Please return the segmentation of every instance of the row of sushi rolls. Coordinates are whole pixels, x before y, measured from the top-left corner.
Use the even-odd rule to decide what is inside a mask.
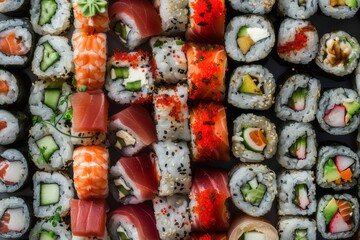
[[[151,240],[164,239],[299,240],[359,238],[357,231],[359,222],[358,179],[360,172],[359,157],[356,151],[342,144],[329,143],[318,146],[313,120],[322,131],[335,136],[347,135],[358,130],[360,119],[360,70],[357,66],[360,55],[360,46],[356,38],[343,31],[328,32],[319,38],[316,27],[307,18],[319,11],[330,18],[342,19],[354,17],[360,7],[360,0],[277,0],[228,0],[131,0],[0,0],[0,12],[5,20],[0,21],[0,191],[4,197],[0,201],[0,239],[88,239]],[[356,80],[354,89],[340,87],[325,90],[321,88],[321,81],[309,74],[292,74],[278,88],[273,73],[258,63],[274,49],[282,61],[302,66],[314,62],[320,70],[336,78],[353,74]],[[233,132],[229,134],[225,103],[232,106],[240,112],[232,124]],[[267,14],[273,9],[283,18],[277,36]],[[32,178],[33,200],[15,194],[28,185],[27,178]],[[283,124],[279,127],[261,114],[271,108]],[[210,162],[229,164],[231,158],[239,160],[229,172],[220,167],[211,167]],[[228,57],[238,65],[226,80]],[[263,162],[276,161],[283,169],[276,173]],[[277,218],[262,218],[272,207],[277,204]],[[119,50],[108,52],[109,38],[113,38]],[[29,66],[37,81],[31,82],[24,70]],[[241,215],[230,214],[230,200]],[[237,13],[226,21],[226,8]],[[326,194],[315,197],[317,188],[322,188]],[[116,200],[115,208],[109,208],[109,199]],[[109,105],[120,109],[110,114]],[[111,159],[112,151],[119,155],[119,159]],[[144,50],[144,44],[151,47]]]

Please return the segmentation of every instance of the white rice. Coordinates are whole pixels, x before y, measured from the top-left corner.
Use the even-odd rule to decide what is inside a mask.
[[[278,231],[280,236],[280,240],[293,240],[294,238],[295,231],[298,229],[306,229],[307,231],[307,239],[315,240],[316,238],[316,224],[315,220],[308,218],[296,216],[287,216],[285,217],[281,217],[278,224]]]
[[[163,34],[168,35],[179,35],[185,31],[188,23],[188,16],[189,12],[188,5],[188,0],[155,0],[154,3],[155,6],[158,10],[161,17],[162,24]]]
[[[0,131],[0,145],[7,145],[15,142],[20,134],[21,124],[25,124],[20,122],[19,122],[18,118],[12,113],[8,111],[0,109],[0,121],[2,121],[6,122],[7,126],[5,128]]]
[[[138,231],[134,223],[132,223],[130,219],[127,216],[119,214],[113,214],[110,218],[108,222],[108,228],[111,239],[119,239],[117,229],[121,226],[125,231],[129,239],[138,240],[140,240]],[[74,237],[73,240],[75,239]]]
[[[234,9],[244,13],[261,14],[265,14],[269,13],[272,9],[273,5],[275,4],[275,0],[250,0],[244,1],[234,0],[230,0],[231,5]]]
[[[278,10],[282,15],[290,17],[296,19],[307,19],[316,13],[318,8],[318,0],[306,0],[305,2],[305,6],[299,6],[299,1],[297,0],[278,0],[277,3]]]
[[[2,93],[0,95],[0,105],[9,104],[11,104],[18,101],[20,96],[19,95],[19,85],[18,87],[19,82],[15,76],[10,72],[5,70],[0,69],[0,79],[3,81],[5,81],[8,87],[8,91],[6,94]]]
[[[40,231],[44,230],[48,232],[51,231],[57,236],[56,240],[67,240],[71,239],[71,233],[66,224],[62,222],[58,222],[56,227],[53,226],[51,221],[48,221],[44,219],[39,221],[38,221],[32,229],[29,234],[29,240],[39,240],[40,232]]]

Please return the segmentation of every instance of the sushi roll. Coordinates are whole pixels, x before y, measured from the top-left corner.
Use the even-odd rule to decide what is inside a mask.
[[[277,149],[278,137],[276,131],[275,125],[266,118],[262,116],[257,116],[253,114],[242,114],[234,120],[234,129],[232,140],[232,151],[235,157],[240,159],[243,162],[260,162],[266,159],[272,158],[275,154]]]
[[[25,183],[28,177],[29,166],[26,159],[21,152],[15,149],[7,149],[0,154],[0,172],[1,170],[0,179],[0,193],[11,193],[16,191],[20,189]]]
[[[34,31],[40,35],[45,35],[49,34],[52,35],[59,35],[66,31],[70,26],[71,8],[71,4],[70,0],[31,0],[31,6],[30,11],[31,17],[31,21]]]
[[[0,69],[0,106],[6,108],[10,108],[16,106],[22,106],[28,98],[28,81],[30,81],[25,74],[20,74],[10,71],[4,69]]]
[[[72,199],[70,205],[71,203],[71,220],[72,240],[86,240],[107,239],[106,222],[106,218],[107,204],[104,199],[98,199],[84,200]]]
[[[316,116],[318,122],[321,128],[325,131],[331,134],[336,135],[345,135],[357,130],[360,121],[359,116],[360,103],[360,99],[356,91],[350,89],[340,88],[336,88],[324,92],[321,97],[319,103],[319,107]]]
[[[96,32],[100,33],[105,32],[109,30],[109,20],[107,8],[108,8],[108,1],[104,0],[99,0],[95,1],[89,0],[72,0],[72,4],[74,12],[74,25],[76,29],[86,32]]]
[[[299,123],[293,122],[287,124],[282,128],[280,132],[277,156],[276,158],[281,166],[286,169],[307,169],[309,170],[315,165],[317,157],[317,148],[316,135],[315,131],[312,126],[308,123]]]
[[[27,138],[27,134],[29,122],[28,116],[21,112],[13,111],[9,111],[0,109],[0,145],[4,145],[15,144],[21,142]]]
[[[190,194],[189,193],[190,202],[189,206],[190,210],[190,219],[193,232],[209,232],[207,231],[216,232],[226,231],[229,227],[229,221],[230,215],[226,204],[225,203],[230,196],[230,193],[228,187],[228,176],[226,172],[220,169],[200,168],[196,168],[195,174]]]
[[[356,69],[355,74],[355,81],[354,86],[355,84],[355,89],[358,93],[359,95],[360,93],[360,64],[359,64]]]
[[[69,77],[74,68],[73,61],[73,53],[66,37],[54,36],[47,35],[40,38],[35,49],[34,58],[32,62],[32,72],[39,78],[45,80],[52,80],[65,79]]]
[[[31,226],[32,222],[32,211],[30,207],[24,199],[17,197],[10,197],[6,198],[2,198],[0,201],[0,239],[20,239],[27,233]]]
[[[17,17],[24,16],[28,14],[28,10],[30,7],[30,0],[2,0],[0,3],[0,13],[5,15],[13,17]]]
[[[232,200],[236,207],[245,213],[252,216],[262,216],[269,212],[272,206],[272,204],[277,194],[277,189],[276,176],[274,172],[264,165],[258,164],[251,164],[249,165],[239,165],[233,168],[229,174],[229,186]]]
[[[72,180],[67,176],[63,174],[55,172],[51,173],[47,172],[42,172],[38,171],[33,175],[34,191],[34,202],[33,200],[34,215],[39,218],[45,218],[53,216],[56,212],[61,217],[65,217],[69,213],[70,209],[70,201],[74,196],[74,192],[72,184]]]
[[[234,60],[242,62],[252,62],[260,60],[266,57],[271,51],[275,43],[275,35],[273,27],[271,23],[264,17],[256,15],[245,15],[243,16],[239,16],[232,18],[226,28],[225,39],[225,46],[227,54]]]
[[[162,22],[160,17],[156,10],[150,1],[136,0],[115,0],[111,5],[109,9],[109,15],[111,19],[110,27],[119,39],[121,43],[125,45],[128,49],[133,50],[147,40],[149,37],[161,34],[163,30],[162,27]]]
[[[224,99],[226,87],[225,86],[225,74],[227,67],[227,57],[223,46],[219,45],[199,44],[189,43],[186,48],[186,54],[188,62],[188,74],[189,96],[189,100],[207,100],[220,102]]]
[[[188,6],[190,14],[189,15],[189,23],[185,35],[187,41],[217,44],[222,44],[224,39],[225,17],[226,11],[225,4],[225,0],[189,0]]]
[[[155,125],[153,120],[149,113],[143,106],[139,105],[133,105],[110,117],[108,126],[110,134],[109,139],[110,141],[121,154],[125,156],[132,156],[151,144],[157,140],[156,131]]]
[[[333,195],[326,195],[321,198],[318,204],[317,212],[316,216],[317,226],[318,231],[320,232],[323,238],[330,239],[342,239],[352,237],[356,232],[358,228],[359,218],[359,205],[358,200],[354,197],[348,194],[337,194]]]
[[[307,64],[313,60],[316,56],[318,48],[319,37],[318,36],[317,30],[313,24],[310,21],[298,20],[287,18],[281,23],[278,35],[277,52],[280,57],[286,61],[297,64]]]
[[[108,97],[119,104],[127,104],[142,103],[150,100],[151,98],[154,85],[154,77],[150,65],[149,54],[141,50],[137,52],[132,52],[128,53],[124,52],[116,51],[113,56],[108,62],[107,70],[108,70],[105,87],[108,92]]]
[[[277,7],[278,11],[281,15],[296,19],[307,19],[316,13],[318,8],[318,0],[300,0],[302,1],[296,0],[278,0],[277,3]]]
[[[69,133],[70,133],[69,128],[64,125],[60,122],[57,126],[47,122],[42,122],[40,123],[36,123],[30,130],[30,134],[28,142],[29,152],[31,159],[38,169],[49,171],[60,170],[65,168],[69,165],[72,158],[73,145],[70,140]]]
[[[237,67],[233,73],[230,81],[228,98],[228,102],[234,106],[243,109],[266,110],[270,108],[274,102],[274,95],[276,87],[274,76],[264,67],[260,65],[248,65],[246,66]]]
[[[230,3],[233,9],[237,10],[243,13],[260,14],[265,14],[269,13],[272,9],[273,5],[275,4],[275,0],[252,0],[246,1],[230,0]]]
[[[163,197],[156,197],[153,201],[155,220],[156,218],[156,224],[160,237],[160,239],[164,240],[171,239],[190,239],[191,225],[190,223],[189,202],[186,196],[180,195],[173,195],[175,196]]]
[[[227,240],[227,237],[225,233],[192,233],[191,235],[191,239],[194,240]]]
[[[48,82],[39,80],[33,83],[31,90],[29,99],[30,111],[33,116],[37,116],[44,120],[49,120],[53,117],[70,110],[71,106],[69,98],[72,93],[71,86],[63,81]]]
[[[73,61],[75,66],[75,86],[78,91],[93,90],[102,89],[105,81],[106,63],[107,55],[107,38],[105,33],[95,33],[91,34],[82,31],[76,30],[72,36],[72,43],[74,50],[74,57]]]
[[[72,106],[73,114],[72,119],[71,138],[71,142],[75,145],[98,145],[105,141],[106,137],[107,130],[108,110],[108,103],[105,94],[100,90],[93,90],[95,91],[82,92],[78,92],[72,95],[70,101]]]
[[[314,120],[318,107],[318,101],[320,97],[321,85],[320,81],[317,79],[308,75],[300,74],[295,74],[288,78],[282,86],[276,98],[275,105],[275,113],[277,117],[284,121],[291,120],[301,122],[310,122]]]
[[[84,200],[94,198],[100,198],[105,199],[108,195],[108,176],[109,154],[106,148],[101,146],[82,146],[76,148],[73,153],[73,161],[74,185],[79,199]]]
[[[312,219],[304,217],[296,216],[284,216],[286,217],[281,217],[278,223],[278,228],[280,239],[280,240],[301,239],[316,239],[316,222]]]
[[[4,66],[15,67],[26,67],[31,60],[33,56],[33,51],[35,44],[35,35],[31,27],[29,22],[19,19],[12,19],[0,21],[0,65]]]
[[[181,140],[188,141],[190,140],[189,117],[189,111],[187,103],[188,95],[188,88],[185,84],[170,88],[162,87],[155,90],[153,98],[153,102],[155,113],[154,115],[155,117],[157,136],[159,140],[165,141],[167,140],[172,141]]]
[[[156,164],[157,174],[159,177],[160,181],[158,193],[159,196],[171,196],[175,194],[187,194],[190,192],[192,176],[191,178],[190,153],[186,142],[172,143],[174,142],[158,142],[153,145],[156,155]]]
[[[183,40],[179,37],[175,38],[165,37],[152,37],[150,41],[150,45],[152,49],[153,55],[153,60],[152,64],[155,69],[154,74],[156,83],[160,83],[175,84],[179,82],[183,82],[187,80],[187,60],[183,49],[185,44]]]
[[[217,161],[224,161],[226,162],[230,160],[228,133],[225,108],[221,105],[216,103],[210,102],[208,103],[202,102],[190,110],[191,145],[192,160],[196,162]]]
[[[55,239],[60,240],[66,240],[71,239],[72,236],[70,231],[64,222],[57,222],[55,227],[54,225],[53,227],[53,222],[45,219],[37,222],[30,232],[29,235],[29,240],[40,240],[44,239],[53,240]]]
[[[320,40],[319,48],[315,62],[318,66],[320,68],[326,72],[333,74],[337,76],[343,76],[352,73],[355,69],[358,63],[360,52],[360,47],[357,39],[353,37],[347,33],[342,31],[333,32],[324,34]]]
[[[335,146],[325,146],[321,147],[319,151],[319,155],[316,168],[316,180],[318,185],[324,188],[332,188],[335,190],[345,190],[353,188],[357,185],[357,179],[360,173],[359,163],[359,159],[358,155],[349,148],[344,146],[338,145],[339,146],[333,145]]]
[[[360,5],[360,1],[358,0],[347,0],[343,1],[337,0],[318,0],[319,2],[319,6],[321,11],[326,15],[336,19],[345,19],[354,17],[359,9]]]
[[[145,201],[154,199],[158,189],[159,184],[158,181],[158,177],[156,171],[155,161],[147,154],[142,154],[132,157],[121,157],[116,163],[110,170],[110,176],[111,180],[110,185],[110,190],[115,200],[124,204],[137,204]]]
[[[179,35],[185,32],[188,22],[188,15],[189,11],[188,6],[188,0],[155,0],[154,5],[158,12],[161,18],[161,23],[164,36],[165,35]]]
[[[236,240],[241,239],[248,240],[246,239],[252,240],[256,239],[275,240],[279,239],[277,231],[267,220],[243,215],[245,216],[237,216],[232,223],[229,230],[227,235],[229,240]]]
[[[277,182],[279,196],[278,207],[278,213],[280,216],[289,215],[312,215],[316,210],[316,200],[315,196],[316,192],[315,179],[314,173],[311,171],[301,171],[290,170],[284,171],[278,175]]]
[[[160,239],[159,233],[156,227],[156,221],[153,209],[143,202],[142,204],[121,206],[116,209],[110,213],[109,218],[108,225],[109,233],[112,239],[121,239],[147,240],[150,239]]]

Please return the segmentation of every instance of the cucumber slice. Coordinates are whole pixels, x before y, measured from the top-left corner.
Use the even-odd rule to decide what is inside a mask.
[[[49,107],[53,110],[56,111],[59,99],[60,99],[61,93],[61,89],[54,89],[50,88],[52,89],[45,89],[44,94],[44,104]]]
[[[120,40],[125,43],[127,43],[128,39],[128,35],[131,30],[131,28],[127,25],[120,21],[118,21],[115,25],[114,30],[115,34],[119,36]]]
[[[117,188],[119,192],[119,197],[120,199],[125,197],[131,194],[132,193],[132,189],[126,184],[125,180],[121,177],[114,179],[114,183]]]
[[[245,184],[244,185],[240,187],[240,191],[243,196],[244,200],[245,199],[247,195],[248,195],[251,190],[251,186],[247,183]]]
[[[116,134],[117,138],[117,142],[116,142],[115,146],[121,150],[122,149],[128,146],[134,146],[136,144],[136,140],[132,135],[127,132],[123,130],[119,130]]]
[[[41,0],[41,10],[38,24],[41,26],[42,26],[50,22],[51,22],[52,17],[55,15],[57,8],[57,4],[55,0]]]
[[[119,78],[123,79],[127,79],[129,76],[129,67],[115,67],[111,69],[111,76],[112,80],[121,79]]]
[[[295,238],[293,239],[298,240],[307,240],[307,229],[296,229],[294,234],[295,236]]]
[[[59,202],[60,196],[60,188],[58,184],[54,183],[42,183],[40,186],[40,206],[46,206],[55,204]]]
[[[141,89],[141,80],[136,80],[138,81],[129,82],[127,83],[125,88],[126,90],[135,92],[136,91],[140,91]]]
[[[40,70],[44,72],[50,67],[57,62],[60,58],[60,54],[53,49],[49,42],[46,42],[42,44],[44,47],[43,53],[43,57],[40,64]]]
[[[246,148],[252,151],[257,152],[263,152],[263,151],[266,146],[266,144],[263,144],[259,145],[255,142],[253,140],[250,135],[252,131],[255,131],[259,129],[260,128],[245,128],[244,130],[243,128],[242,136],[244,140],[244,144]]]
[[[244,233],[244,240],[266,240],[266,238],[265,234],[255,231],[252,231]]]
[[[59,146],[56,143],[54,139],[51,135],[48,135],[36,141],[36,143],[45,161],[48,162],[50,158],[55,151],[59,150]]]
[[[258,185],[257,178],[256,177],[254,178],[247,183],[251,186],[252,189],[256,189]]]
[[[129,237],[124,228],[120,225],[117,229],[118,237],[119,240],[132,240],[132,238],[129,238]]]
[[[42,230],[40,234],[39,240],[55,240],[59,237],[53,233],[55,232],[49,231],[50,232],[43,230]]]

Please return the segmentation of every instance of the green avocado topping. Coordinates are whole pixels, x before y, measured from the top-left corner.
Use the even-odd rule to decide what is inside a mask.
[[[95,16],[99,13],[103,13],[106,11],[107,5],[107,1],[103,0],[79,0],[78,3],[78,5],[82,13],[85,17],[91,17]]]

